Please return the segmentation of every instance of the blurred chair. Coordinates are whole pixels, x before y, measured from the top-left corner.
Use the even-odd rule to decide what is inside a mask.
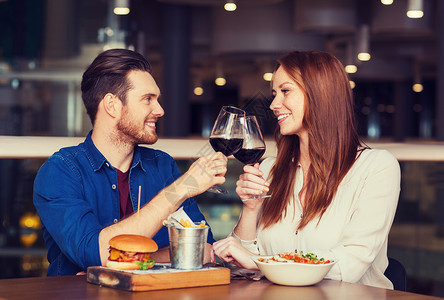
[[[407,289],[407,276],[406,271],[403,265],[397,260],[390,257],[388,259],[389,263],[387,268],[384,274],[393,284],[395,290],[404,291],[408,290]]]

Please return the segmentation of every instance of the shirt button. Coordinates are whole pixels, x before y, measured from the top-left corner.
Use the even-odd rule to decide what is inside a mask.
[[[295,234],[298,235],[298,231],[296,231]]]
[[[115,190],[116,189],[116,185],[114,184],[112,184],[112,189]]]
[[[252,244],[257,245],[257,241],[253,241],[255,242]]]
[[[116,223],[119,221],[116,219],[114,219],[113,222]]]

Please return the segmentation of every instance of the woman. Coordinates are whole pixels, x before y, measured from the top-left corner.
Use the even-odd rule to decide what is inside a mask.
[[[341,63],[334,57],[326,53],[314,52],[291,52],[280,59],[273,75],[272,88],[274,99],[269,107],[276,115],[279,126],[276,131],[277,157],[265,159],[260,166],[246,166],[237,183],[236,192],[244,202],[241,216],[231,236],[213,245],[215,254],[225,261],[235,263],[245,268],[256,269],[251,255],[269,255],[292,251],[312,252],[321,257],[337,261],[326,278],[393,289],[392,283],[383,275],[388,263],[387,254],[387,240],[396,210],[400,187],[400,169],[397,161],[388,151],[369,149],[360,141],[355,125],[353,100],[348,78]],[[244,201],[268,192],[272,197]]]

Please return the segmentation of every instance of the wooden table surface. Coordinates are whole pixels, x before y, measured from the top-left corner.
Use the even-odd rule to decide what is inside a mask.
[[[231,284],[227,285],[143,292],[132,292],[109,288],[87,283],[86,276],[61,276],[59,277],[43,277],[8,279],[0,279],[0,299],[43,299],[47,300],[56,299],[68,300],[75,299],[101,299],[105,300],[124,299],[141,299],[160,300],[173,299],[178,300],[215,299],[268,299],[272,300],[301,299],[319,300],[330,299],[352,299],[365,300],[370,299],[423,300],[444,299],[436,297],[371,287],[357,284],[353,284],[330,280],[324,280],[317,285],[305,287],[290,287],[276,285],[265,279],[259,281],[241,280],[232,280]]]

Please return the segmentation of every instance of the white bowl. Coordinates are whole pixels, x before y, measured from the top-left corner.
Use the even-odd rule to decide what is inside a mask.
[[[267,259],[274,256],[259,256],[251,257],[265,277],[269,280],[274,283],[282,285],[295,286],[302,286],[313,285],[321,281],[335,263],[335,261],[324,264],[311,264],[287,262],[262,262],[257,259],[262,258]]]

